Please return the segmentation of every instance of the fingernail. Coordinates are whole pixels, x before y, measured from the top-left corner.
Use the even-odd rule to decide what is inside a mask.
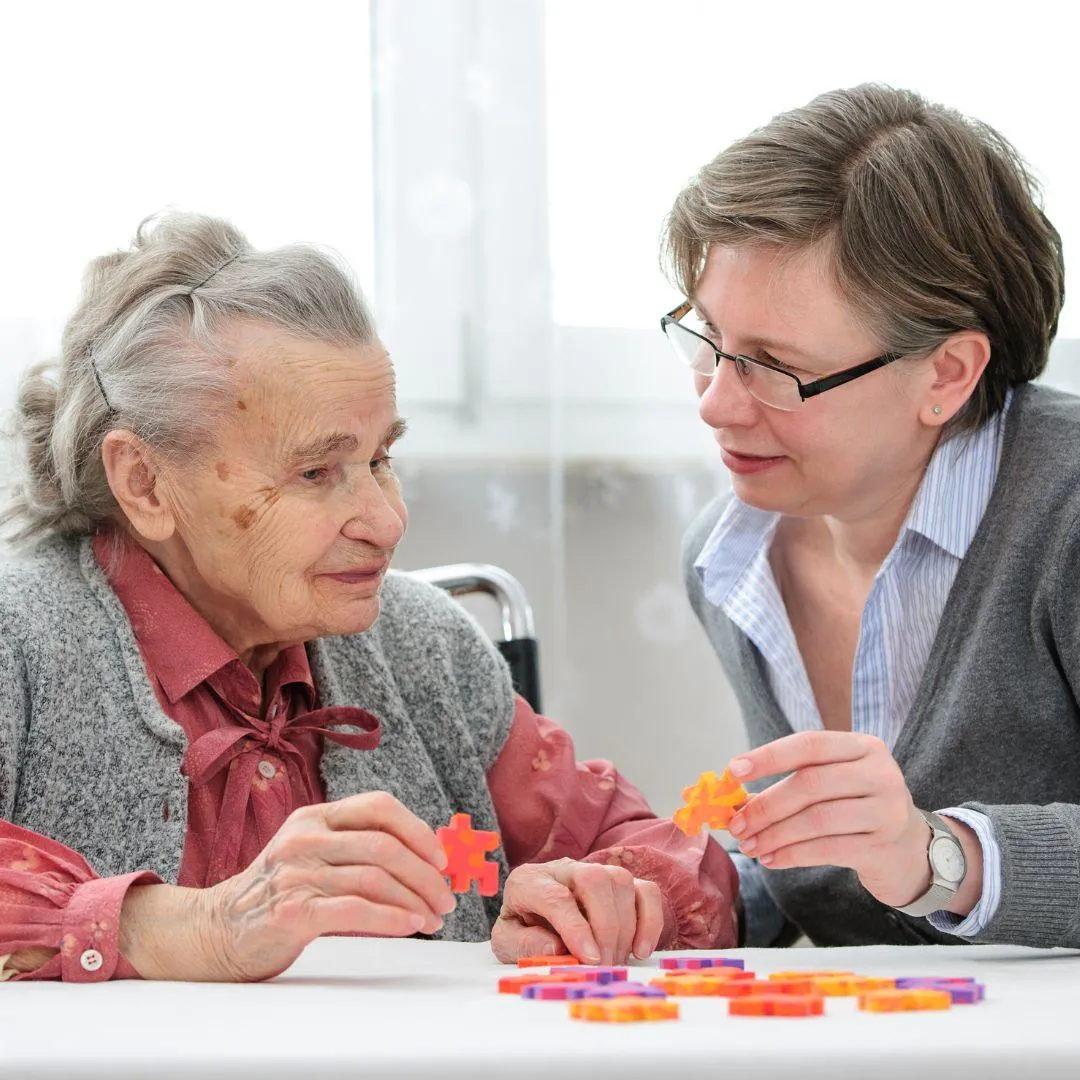
[[[436,868],[442,870],[448,865],[448,858],[445,850],[439,848],[433,863]]]
[[[752,764],[747,758],[737,758],[732,760],[728,767],[728,771],[733,775],[740,776],[750,773],[752,769]]]
[[[739,845],[741,851],[745,854],[750,854],[757,848],[757,840],[753,837],[748,838]]]
[[[428,920],[425,917],[418,914],[413,914],[410,918],[410,925],[417,931],[422,931]]]
[[[585,948],[580,958],[587,963],[594,964],[599,964],[601,959],[601,955],[599,950],[594,944]]]
[[[746,828],[746,823],[744,819],[740,817],[735,817],[728,826],[728,830],[732,835],[737,837],[743,834]]]
[[[445,915],[456,909],[456,899],[452,894],[448,897],[443,899],[439,906],[439,913]]]
[[[775,857],[771,854],[766,854],[759,857],[758,862],[767,867],[773,863]]]
[[[433,928],[426,932],[430,933],[436,933],[441,930],[444,924],[442,919],[437,917],[432,919],[431,924]]]

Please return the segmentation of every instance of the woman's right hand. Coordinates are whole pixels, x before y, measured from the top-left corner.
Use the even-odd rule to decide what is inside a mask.
[[[444,852],[431,828],[386,792],[373,792],[295,810],[248,869],[207,890],[182,890],[197,909],[194,915],[195,935],[180,946],[187,955],[179,970],[165,959],[173,951],[164,940],[145,950],[140,931],[156,914],[144,908],[154,900],[147,894],[163,886],[133,887],[123,909],[121,951],[145,978],[198,978],[227,981],[254,981],[273,977],[288,968],[310,942],[321,935],[346,932],[395,937],[436,932],[457,902],[440,871],[447,864]],[[201,975],[190,972],[192,952],[200,956]]]

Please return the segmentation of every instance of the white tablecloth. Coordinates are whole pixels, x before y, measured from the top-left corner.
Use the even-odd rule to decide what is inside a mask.
[[[762,973],[790,969],[850,969],[870,975],[973,975],[987,985],[987,1000],[979,1006],[957,1006],[943,1013],[861,1014],[852,999],[827,999],[825,1017],[798,1019],[728,1017],[726,999],[681,999],[680,1021],[616,1025],[570,1021],[565,1002],[534,1002],[496,993],[497,978],[512,971],[495,963],[487,946],[407,940],[325,939],[314,943],[288,973],[267,984],[245,986],[121,982],[88,986],[25,983],[0,985],[0,1077],[7,1078],[260,1078],[462,1078],[679,1077],[783,1077],[873,1080],[1080,1078],[1080,953],[1000,947],[880,947],[841,949],[741,950],[748,967]]]

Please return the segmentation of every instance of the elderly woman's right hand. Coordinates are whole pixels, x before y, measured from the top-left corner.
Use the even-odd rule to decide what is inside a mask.
[[[131,890],[123,912],[121,950],[144,977],[245,981],[265,979],[283,972],[312,940],[321,935],[346,932],[388,936],[434,933],[456,902],[441,872],[447,858],[432,830],[389,794],[377,791],[300,809],[293,813],[249,868],[207,890],[169,890],[186,893],[195,909],[190,936],[180,931],[173,942],[162,941],[148,948],[156,934],[149,927],[165,913],[148,894],[163,888],[155,885]]]

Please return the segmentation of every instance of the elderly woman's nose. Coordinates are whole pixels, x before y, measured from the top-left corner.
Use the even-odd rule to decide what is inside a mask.
[[[753,423],[759,406],[747,389],[731,361],[721,359],[712,377],[696,376],[695,381],[699,399],[699,414],[705,423],[715,429]]]
[[[361,540],[379,548],[392,549],[400,542],[405,532],[406,522],[403,505],[400,498],[392,498],[379,484],[362,484],[357,492],[353,514],[342,528],[343,534],[350,539]]]

